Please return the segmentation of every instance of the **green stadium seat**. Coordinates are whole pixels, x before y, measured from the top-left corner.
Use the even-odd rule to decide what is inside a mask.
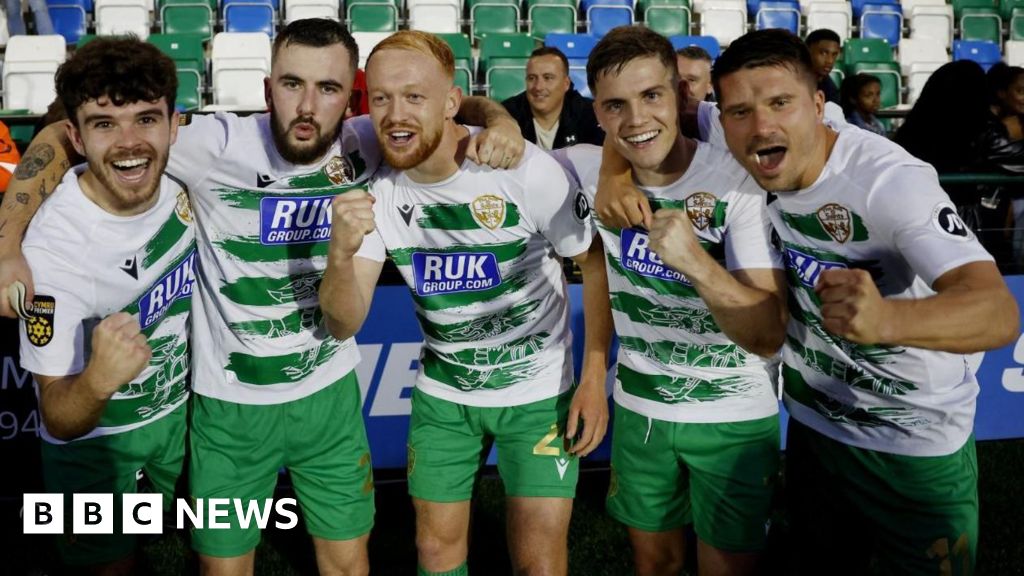
[[[532,37],[542,41],[550,33],[575,33],[577,26],[577,13],[575,0],[527,0],[527,21],[528,31]]]
[[[399,11],[398,6],[391,0],[352,0],[348,5],[346,14],[349,30],[353,32],[389,32],[398,30]]]
[[[519,0],[468,0],[471,36],[475,39],[486,37],[491,34],[513,34],[518,32],[518,25],[520,17]]]
[[[215,15],[215,9],[211,8],[208,2],[192,0],[164,0],[160,10],[161,32],[167,34],[197,34],[208,40],[212,38],[214,31]]]
[[[867,39],[849,39],[843,47],[843,60],[848,67],[861,62],[893,62],[894,60],[892,47],[888,43],[881,39],[877,38],[871,38]]]
[[[953,5],[955,19],[959,21],[963,13],[964,8],[990,8],[998,10],[1000,7],[999,0],[949,0],[949,3]]]
[[[1009,39],[1013,41],[1024,40],[1024,7],[1012,9],[1009,27]]]
[[[455,83],[462,88],[464,94],[468,95],[472,93],[472,88],[474,84],[473,77],[474,77],[473,68],[472,49],[468,36],[461,33],[455,34],[439,34],[437,35],[449,45],[453,52],[455,63]]]
[[[525,90],[525,72],[527,60],[535,47],[535,41],[527,34],[490,34],[482,39],[480,47],[480,56],[481,68],[485,76],[485,86],[489,97],[499,101],[515,95]]]
[[[901,104],[902,82],[900,64],[892,62],[860,62],[848,67],[849,74],[870,74],[878,77],[881,83],[881,104],[883,108],[895,106]]]
[[[829,76],[833,83],[837,88],[840,87],[845,77],[844,69],[837,63],[830,72]]]
[[[640,0],[637,9],[642,15],[647,27],[665,36],[690,35],[691,21],[691,11],[689,0]]]
[[[963,7],[960,19],[960,26],[961,30],[960,39],[965,40],[980,40],[989,41],[1001,46],[1002,34],[1002,20],[997,9],[993,8]]]
[[[179,85],[177,93],[177,105],[186,110],[193,110],[201,107],[205,73],[205,56],[202,36],[193,34],[154,34],[149,37],[148,41],[156,46],[175,61],[177,68]]]
[[[1011,19],[1014,8],[1024,8],[1024,0],[1000,0],[1000,15],[1003,21],[1008,21]]]

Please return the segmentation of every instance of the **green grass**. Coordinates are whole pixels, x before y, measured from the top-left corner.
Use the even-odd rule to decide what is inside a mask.
[[[1024,542],[1020,525],[1024,509],[1024,440],[978,443],[981,528],[977,574],[1003,576],[1024,575]],[[633,573],[626,531],[604,513],[604,495],[609,481],[606,470],[590,470],[582,473],[570,531],[570,573],[581,575],[627,575]],[[380,481],[377,487],[377,523],[370,544],[371,565],[374,575],[415,575],[414,517],[405,484],[400,481]],[[479,483],[472,524],[470,567],[472,574],[508,575],[508,556],[505,543],[503,493],[500,479],[488,474]],[[290,576],[316,574],[311,542],[302,530],[267,530],[257,551],[256,574],[260,576]],[[45,538],[23,536],[18,533],[5,535],[0,574],[40,574],[34,569],[43,568],[49,574],[60,574],[50,566],[54,556]],[[159,576],[175,576],[195,573],[194,561],[187,549],[184,536],[178,533],[166,535],[143,548],[144,573]],[[779,508],[773,520],[764,574],[784,574],[787,540],[784,509]],[[4,520],[5,532],[9,532],[9,521]]]

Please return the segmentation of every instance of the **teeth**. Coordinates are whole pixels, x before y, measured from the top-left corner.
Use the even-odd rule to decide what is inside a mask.
[[[148,159],[140,158],[136,158],[138,159],[133,159],[117,161],[113,162],[115,167],[124,169],[128,169],[144,165],[148,163]]]
[[[625,138],[628,142],[636,144],[646,142],[651,140],[657,136],[659,132],[657,130],[654,130],[631,136]]]
[[[412,136],[411,132],[394,132],[390,135],[395,138],[407,138]]]

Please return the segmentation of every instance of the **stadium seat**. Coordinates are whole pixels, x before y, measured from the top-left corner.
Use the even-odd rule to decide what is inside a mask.
[[[221,108],[228,107],[236,109],[263,110],[266,106],[264,97],[263,80],[270,73],[271,51],[270,37],[263,32],[247,33],[237,33],[223,32],[214,36],[211,57],[213,104]]]
[[[586,18],[588,33],[600,38],[615,27],[632,24],[634,20],[634,0],[581,0],[580,9]]]
[[[916,102],[925,84],[933,72],[945,64],[936,62],[934,63],[920,63],[915,65],[913,71],[907,76],[907,104],[912,105]]]
[[[235,33],[249,33],[262,32],[273,38],[276,17],[274,7],[269,2],[258,0],[223,0],[224,31]]]
[[[684,36],[672,36],[668,38],[676,51],[689,46],[699,46],[709,53],[713,60],[717,58],[722,50],[719,41],[715,38],[710,36],[690,35]]]
[[[461,28],[461,0],[408,0],[406,5],[408,22],[408,29],[419,30],[434,33],[458,33]]]
[[[994,64],[1001,60],[1001,53],[998,45],[994,43],[985,41],[955,40],[953,48],[953,60],[972,60],[979,63],[986,71]]]
[[[393,0],[353,0],[347,4],[346,18],[348,27],[351,32],[392,32],[398,30],[399,8]]]
[[[1004,46],[1005,58],[1006,63],[1011,66],[1024,66],[1024,41],[1019,41],[1011,40],[1006,42]]]
[[[520,18],[519,0],[468,0],[471,38],[482,39],[491,34],[516,34],[518,30],[518,25]]]
[[[799,3],[794,0],[763,0],[758,3],[755,19],[757,30],[774,28],[787,30],[795,34],[799,34],[801,16]]]
[[[163,0],[160,10],[161,32],[168,34],[199,34],[206,39],[212,38],[215,23],[214,10],[209,3],[203,0]]]
[[[953,8],[949,5],[944,4],[940,5],[915,5],[911,10],[909,17],[910,39],[932,39],[940,41],[946,49],[951,48],[954,30],[954,23]],[[904,14],[908,14],[905,7]]]
[[[850,39],[843,47],[842,59],[849,66],[862,62],[893,62],[893,48],[884,40],[876,38],[870,39]]]
[[[950,2],[954,9],[954,16],[958,21],[961,17],[964,8],[1000,8],[999,0],[951,0]]]
[[[988,8],[966,7],[962,9],[960,20],[960,40],[983,40],[1001,44],[1002,38],[1002,20],[996,8]]]
[[[866,4],[898,4],[898,0],[851,0],[852,15],[854,20],[859,21],[863,13],[864,8]]]
[[[949,61],[949,57],[941,41],[932,39],[915,39],[909,38],[902,42],[898,51],[902,74],[909,76],[914,66],[923,63],[931,64],[936,63],[945,63]]]
[[[324,18],[339,21],[340,5],[339,0],[287,0],[284,5],[284,23],[288,24],[296,20],[311,18]]]
[[[576,0],[527,0],[527,32],[536,39],[542,40],[550,33],[575,33],[577,26]]]
[[[859,21],[860,29],[860,38],[880,38],[886,41],[889,45],[894,47],[898,45],[902,36],[903,18],[901,9],[898,4],[872,3],[863,4],[862,13]]]
[[[808,33],[818,29],[828,29],[836,32],[844,43],[851,36],[852,24],[852,9],[850,3],[841,0],[837,1],[816,1],[807,6],[806,29]]]
[[[527,34],[489,34],[481,40],[480,51],[480,61],[485,80],[483,84],[488,97],[500,101],[515,95],[525,90],[525,70],[527,61],[535,46],[533,39]]]
[[[391,32],[352,32],[352,36],[356,42],[359,49],[359,68],[365,68],[366,61],[369,55],[377,44],[392,34]]]
[[[453,34],[438,34],[438,36],[446,42],[452,50],[455,62],[455,84],[461,87],[465,95],[471,95],[474,83],[474,77],[472,53],[471,45],[468,37],[462,33],[457,33]]]
[[[847,72],[851,74],[870,74],[878,77],[881,83],[881,104],[882,108],[896,106],[901,103],[902,87],[902,79],[899,64],[892,62],[862,62],[847,67]]]
[[[171,57],[176,64],[179,83],[177,95],[177,104],[181,109],[190,110],[200,108],[202,104],[202,93],[204,88],[205,62],[203,43],[203,38],[197,35],[181,34],[154,34],[149,37],[149,41],[164,53]]]
[[[596,45],[597,39],[592,36],[579,34],[549,34],[545,39],[544,45],[558,48],[565,54],[569,63],[569,76],[575,88],[586,97],[591,97],[589,86],[587,81],[586,66],[589,54]]]
[[[1009,27],[1009,40],[1024,40],[1024,8],[1014,8],[1012,11]]]
[[[100,36],[134,34],[141,40],[147,39],[149,35],[151,26],[148,4],[146,0],[96,0],[94,17],[96,34]]]
[[[746,32],[747,17],[746,6],[744,0],[716,0],[712,3],[706,3],[701,14],[701,22],[700,27],[701,35],[715,37],[721,45],[727,45]]]
[[[9,38],[6,50],[2,76],[3,86],[3,103],[5,109],[27,109],[36,114],[44,114],[55,97],[54,73],[66,57],[66,45],[65,38],[57,33],[53,35],[20,35]]]
[[[639,0],[637,9],[642,15],[645,25],[649,28],[665,36],[682,35],[689,35],[692,17],[689,0]]]
[[[83,0],[49,0],[47,4],[48,11],[55,33],[64,37],[67,44],[73,45],[78,44],[82,36],[86,34],[88,21],[87,11]]]
[[[829,76],[834,85],[837,87],[841,86],[843,81],[845,77],[845,73],[842,67],[837,65],[830,71]]]

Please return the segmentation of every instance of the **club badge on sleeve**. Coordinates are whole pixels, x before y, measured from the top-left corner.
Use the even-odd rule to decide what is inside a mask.
[[[55,308],[55,300],[53,297],[44,295],[36,295],[34,299],[32,310],[30,318],[25,319],[27,337],[32,344],[37,347],[42,347],[49,343],[53,336],[53,331]]]

